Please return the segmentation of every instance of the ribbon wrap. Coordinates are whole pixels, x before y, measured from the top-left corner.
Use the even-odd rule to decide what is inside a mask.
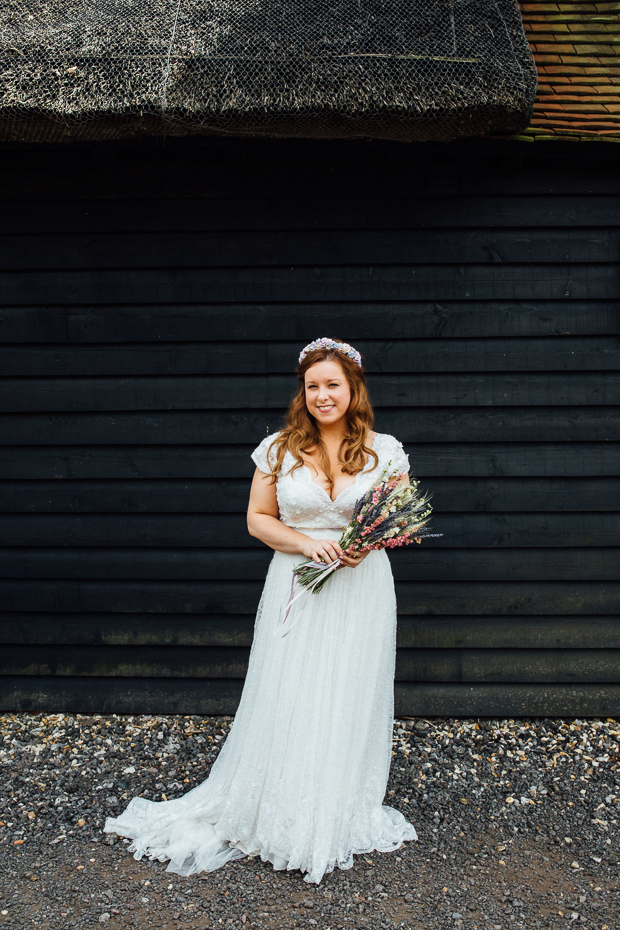
[[[301,587],[298,577],[293,574],[291,582],[291,587],[288,601],[285,607],[281,608],[279,619],[274,635],[280,635],[282,639],[291,631],[303,613],[309,596],[314,593],[315,588],[332,572],[336,570],[341,563],[341,559],[339,558],[330,563],[326,563],[317,569],[313,565],[313,570],[318,572],[318,576],[313,582],[297,593],[297,589]],[[297,609],[291,614],[292,606],[303,596],[303,601],[297,605]],[[286,629],[282,630],[287,623]]]

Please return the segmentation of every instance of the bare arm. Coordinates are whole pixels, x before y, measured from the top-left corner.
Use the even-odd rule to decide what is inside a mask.
[[[251,536],[259,539],[274,550],[293,555],[299,554],[318,562],[323,561],[330,562],[342,555],[342,549],[335,540],[313,539],[280,522],[275,485],[270,482],[270,476],[256,469],[251,487],[247,518],[248,530]]]

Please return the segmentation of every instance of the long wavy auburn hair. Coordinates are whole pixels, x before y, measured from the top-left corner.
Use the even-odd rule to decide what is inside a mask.
[[[378,465],[378,455],[367,445],[368,435],[375,419],[365,380],[364,370],[357,363],[336,349],[319,348],[307,354],[296,369],[300,386],[288,409],[286,426],[275,438],[269,449],[276,452],[276,461],[270,476],[274,484],[282,470],[285,455],[288,450],[296,460],[291,473],[305,464],[301,453],[308,455],[318,449],[321,465],[331,487],[333,483],[328,454],[315,419],[308,410],[305,393],[305,374],[310,367],[321,361],[336,361],[341,368],[350,386],[351,398],[347,413],[347,431],[338,452],[338,460],[343,473],[353,475],[363,470],[370,456]]]

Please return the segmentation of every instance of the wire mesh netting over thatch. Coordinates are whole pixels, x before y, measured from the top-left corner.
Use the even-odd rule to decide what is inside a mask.
[[[450,139],[462,136],[517,132],[528,124],[536,86],[536,73],[515,0],[253,0],[4,0],[0,14],[1,69],[0,98],[0,139],[44,141],[100,139],[144,134],[253,133],[281,136],[353,137],[362,136],[403,140]]]

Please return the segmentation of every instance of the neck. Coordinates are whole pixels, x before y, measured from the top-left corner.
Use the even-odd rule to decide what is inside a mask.
[[[319,431],[322,442],[327,445],[338,443],[339,445],[343,440],[347,433],[347,423],[344,419],[330,426],[324,427],[323,426],[319,427]]]

